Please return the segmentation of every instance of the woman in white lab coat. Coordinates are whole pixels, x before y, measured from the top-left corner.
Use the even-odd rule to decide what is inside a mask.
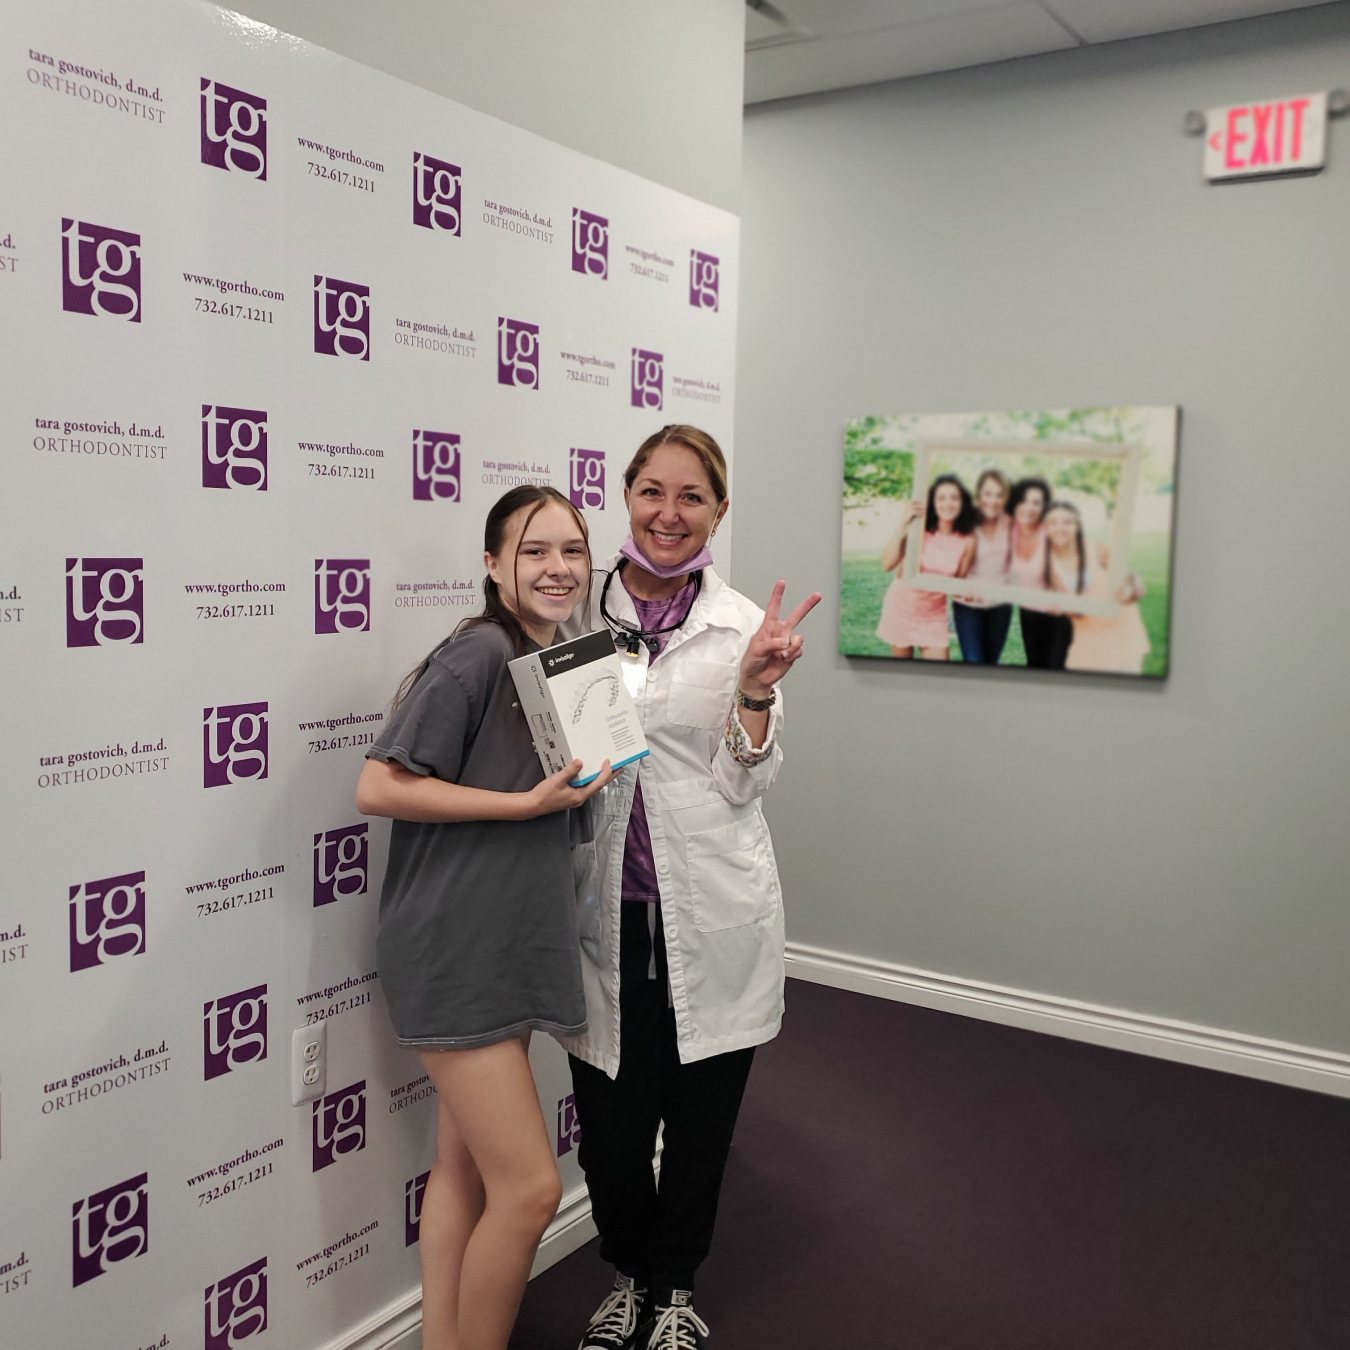
[[[616,1285],[597,1308],[578,1350],[696,1350],[708,1329],[692,1308],[695,1271],[708,1252],[724,1166],[755,1046],[775,1036],[782,1018],[783,922],[779,880],[760,800],[781,766],[782,701],[778,686],[804,649],[796,627],[821,597],[815,593],[784,618],[780,581],[763,612],[713,571],[708,543],[728,508],[725,461],[713,437],[691,426],[671,425],[644,441],[624,475],[631,534],[593,588],[593,626],[607,625],[616,637],[651,752],[600,794],[594,843],[576,850],[587,1031],[565,1041],[570,1051],[581,1141],[579,1152],[605,1257],[616,1269]],[[652,1165],[658,1128],[664,1126],[659,1188]]]

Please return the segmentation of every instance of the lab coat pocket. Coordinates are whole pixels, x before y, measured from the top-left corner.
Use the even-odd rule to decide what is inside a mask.
[[[586,842],[572,848],[571,855],[579,943],[593,961],[599,963],[601,956],[601,932],[602,928],[600,876],[595,843]]]
[[[697,930],[707,933],[745,926],[762,921],[773,913],[776,899],[776,880],[770,863],[764,828],[758,817],[751,817],[687,836],[686,853],[692,910]]]
[[[678,725],[706,729],[717,729],[721,727],[729,710],[737,681],[738,664],[690,660],[677,660],[672,668],[667,708],[669,721]]]

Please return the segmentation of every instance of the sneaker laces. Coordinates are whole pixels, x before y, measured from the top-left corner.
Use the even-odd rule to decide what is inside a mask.
[[[710,1336],[710,1329],[688,1305],[674,1305],[657,1309],[658,1315],[652,1329],[646,1350],[701,1350],[695,1336],[695,1329],[705,1337]]]
[[[602,1334],[622,1339],[631,1335],[637,1324],[639,1300],[638,1292],[632,1284],[625,1282],[614,1287],[597,1309],[591,1320],[587,1333],[587,1338]]]

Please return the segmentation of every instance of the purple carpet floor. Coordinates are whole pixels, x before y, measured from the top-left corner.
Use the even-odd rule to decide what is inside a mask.
[[[699,1278],[696,1307],[712,1328],[711,1350],[1314,1350],[1350,1350],[1350,1101],[1097,1047],[792,980],[782,1036],[758,1051],[725,1181],[714,1249]],[[531,1282],[510,1350],[574,1350],[588,1315],[611,1279],[591,1243]]]

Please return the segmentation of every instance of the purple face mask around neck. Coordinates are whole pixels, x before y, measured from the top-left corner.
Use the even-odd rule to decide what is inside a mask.
[[[636,544],[630,532],[619,549],[619,554],[659,579],[666,580],[676,578],[712,565],[713,561],[712,555],[706,543],[695,556],[677,565],[672,566],[656,564],[646,557]]]

